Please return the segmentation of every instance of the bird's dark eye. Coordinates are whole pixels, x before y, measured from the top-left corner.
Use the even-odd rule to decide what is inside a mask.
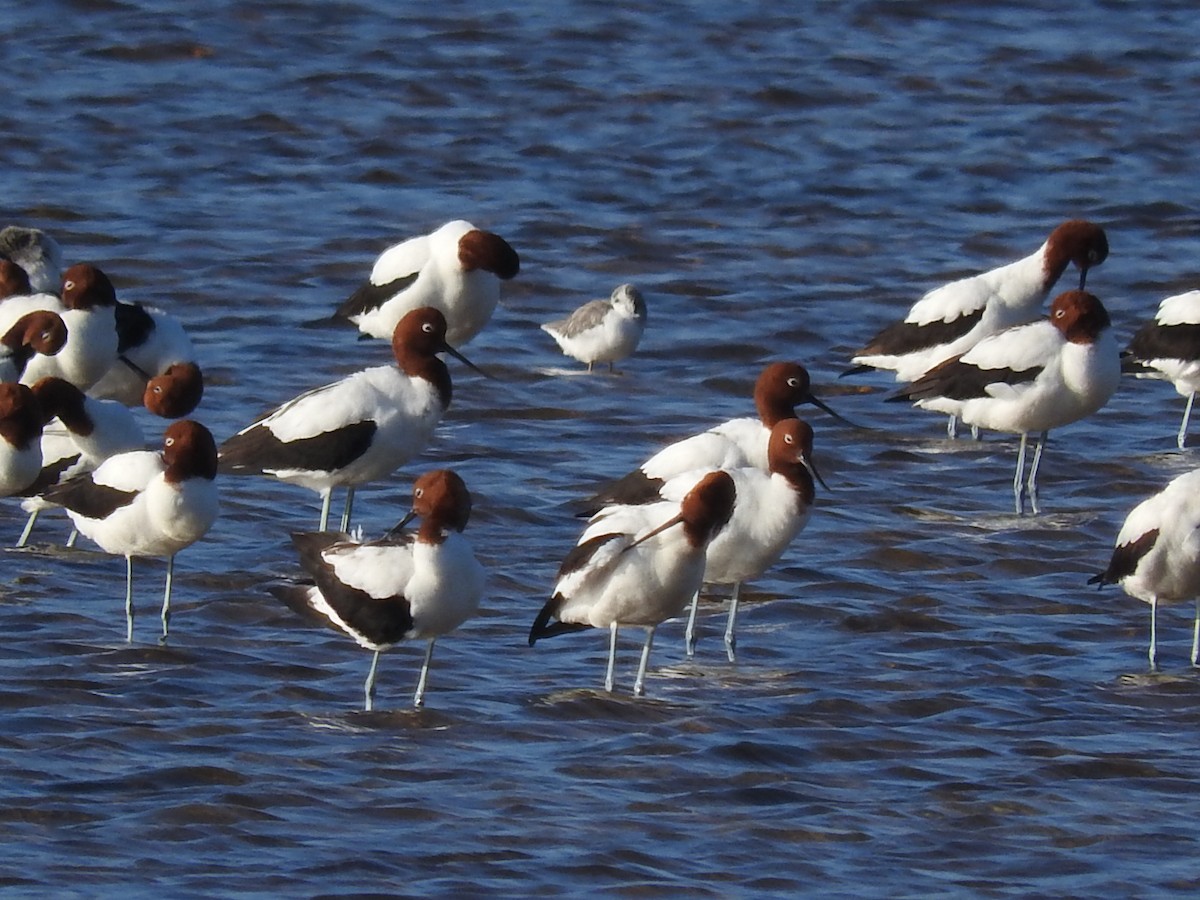
[[[795,378],[789,378],[787,382],[789,386],[797,387],[799,383],[799,379]]]
[[[1065,314],[1065,310],[1059,309],[1054,312],[1055,318],[1062,318]]]
[[[70,290],[75,287],[75,283],[73,280],[69,280],[65,282],[63,286],[64,290]]]
[[[428,333],[432,333],[433,327],[431,323],[427,323],[422,326],[422,330]]]
[[[165,446],[169,447],[173,445],[175,443],[175,439],[173,438],[167,438],[165,441]]]

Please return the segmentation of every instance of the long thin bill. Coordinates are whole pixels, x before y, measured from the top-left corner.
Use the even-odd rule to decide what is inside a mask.
[[[391,539],[398,535],[417,515],[416,509],[412,509],[400,521],[385,534],[384,539]]]
[[[683,522],[683,515],[680,513],[631,543],[622,552],[628,551],[649,539],[657,535],[674,526]]]
[[[850,421],[836,412],[823,401],[810,393],[805,401],[815,406],[842,423],[855,428],[861,428],[862,426]]]
[[[494,377],[479,368],[457,350],[445,343],[442,349],[471,369],[486,378],[494,380]]]
[[[822,487],[828,491],[832,490],[823,479],[816,467],[815,462],[805,455],[799,460],[805,468]]]

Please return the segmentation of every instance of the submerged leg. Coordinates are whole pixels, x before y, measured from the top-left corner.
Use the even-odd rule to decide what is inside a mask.
[[[652,645],[656,626],[647,627],[647,632],[635,681],[634,688],[634,692],[635,696],[641,696],[645,694],[644,687],[645,676]]]
[[[381,651],[375,650],[364,686],[365,700],[364,711],[372,711],[373,705],[373,698],[376,673]]]
[[[736,645],[735,628],[740,594],[741,582],[734,584],[730,602],[730,609],[724,638],[729,661],[734,662],[736,658]]]
[[[607,667],[604,685],[607,692],[612,692],[614,685],[614,672],[618,632],[618,623],[614,621],[610,626],[610,644]]]
[[[430,639],[426,651],[418,682],[417,688],[414,697],[414,706],[418,708],[423,707],[428,674],[435,642],[435,639]]]
[[[340,529],[343,533],[348,532],[351,518],[355,489],[353,485],[347,488],[345,505]]]
[[[1193,640],[1191,654],[1191,663],[1193,667],[1197,667],[1197,661],[1200,656],[1200,598],[1195,599],[1195,614],[1193,630]]]
[[[1016,515],[1024,515],[1024,497],[1025,493],[1024,468],[1027,444],[1027,434],[1022,432],[1018,453],[1013,488],[1015,500]]]
[[[1029,496],[1033,513],[1038,515],[1039,511],[1037,501],[1037,475],[1043,451],[1048,435],[1048,431],[1043,431],[1038,439],[1030,469],[1028,481]]]
[[[1177,438],[1177,445],[1180,450],[1184,449],[1186,444],[1187,433],[1191,412],[1196,394],[1193,391],[1189,396],[1186,404]]]
[[[163,603],[161,613],[162,629],[163,627],[162,636],[159,641],[164,643],[167,639],[170,615],[170,602],[173,580],[173,569],[174,555],[168,556]]]
[[[954,440],[957,436],[957,416],[953,414],[948,416],[947,429],[947,437]]]
[[[699,588],[693,596],[685,629],[685,654],[689,658],[694,657],[696,637],[696,630],[695,628],[700,591]]]
[[[25,547],[27,543],[39,514],[39,509],[34,509],[30,514],[22,533],[15,546],[19,548]]]
[[[127,619],[127,642],[132,642],[133,634],[134,615],[133,598],[133,562],[131,556],[127,556],[127,589],[125,606]]]
[[[1151,610],[1150,642],[1148,655],[1149,659],[1150,669],[1153,672],[1157,671],[1156,629],[1157,621],[1157,597],[1153,597],[1150,604]]]
[[[73,548],[78,538],[79,534],[78,530],[73,528],[65,545],[68,548]]]
[[[321,492],[322,500],[322,507],[319,526],[319,531],[323,532],[327,530],[328,521],[332,496],[332,486]]]

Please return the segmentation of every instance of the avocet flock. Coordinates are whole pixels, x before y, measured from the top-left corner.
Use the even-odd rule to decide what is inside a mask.
[[[188,418],[203,397],[202,371],[183,323],[163,310],[123,302],[106,272],[86,261],[66,267],[59,243],[38,229],[12,225],[0,231],[0,495],[19,498],[31,516],[16,546],[25,546],[40,512],[62,506],[78,530],[110,554],[126,557],[126,639],[133,640],[133,559],[166,557],[161,640],[167,639],[174,555],[204,537],[218,517],[217,472],[266,475],[317,491],[323,498],[319,532],[292,535],[307,580],[272,587],[290,607],[342,631],[374,653],[365,686],[365,707],[372,708],[379,654],[401,640],[428,641],[413,703],[424,701],[434,642],[475,614],[484,592],[484,572],[463,535],[472,507],[468,488],[453,470],[430,471],[414,480],[412,513],[379,540],[350,534],[354,487],[387,477],[425,450],[452,397],[451,376],[438,354],[449,353],[474,368],[456,349],[487,326],[499,299],[500,283],[519,274],[519,254],[498,235],[459,219],[382,251],[368,278],[334,313],[369,336],[391,340],[396,364],[369,368],[290,400],[218,445],[206,427]],[[812,426],[797,416],[796,406],[808,403],[845,422],[812,393],[809,374],[798,362],[766,364],[752,392],[757,418],[734,419],[666,447],[580,504],[589,520],[529,631],[528,643],[569,631],[606,627],[610,636],[605,688],[613,691],[618,632],[625,625],[646,630],[633,693],[642,694],[656,628],[690,608],[684,650],[693,655],[697,601],[703,584],[732,586],[724,645],[732,662],[740,588],[776,563],[809,519],[818,482]],[[1166,298],[1121,353],[1101,299],[1085,290],[1087,273],[1109,256],[1107,234],[1095,223],[1073,219],[1055,227],[1038,250],[1022,259],[932,290],[852,355],[853,372],[889,368],[905,385],[890,397],[949,415],[951,438],[957,424],[1021,435],[1013,487],[1016,510],[1038,512],[1037,472],[1048,432],[1097,412],[1114,393],[1121,371],[1169,380],[1187,400],[1176,443],[1184,449],[1193,400],[1200,387],[1200,290]],[[1191,599],[1196,605],[1191,664],[1200,656],[1200,473],[1200,469],[1179,477],[1129,513],[1108,566],[1092,583],[1116,583],[1151,607],[1150,666],[1157,668],[1157,606]],[[588,365],[620,362],[635,352],[646,324],[646,301],[634,284],[625,284],[543,327],[566,354]],[[169,421],[159,449],[146,449],[146,437],[126,408],[135,404]],[[327,531],[332,492],[347,488],[340,532]],[[1066,268],[1079,269],[1079,284],[1041,309]],[[1027,477],[1024,462],[1030,433],[1038,437]],[[415,533],[402,530],[413,516],[423,520]]]

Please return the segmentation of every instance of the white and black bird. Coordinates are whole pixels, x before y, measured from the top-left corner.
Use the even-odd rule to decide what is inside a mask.
[[[813,458],[813,429],[801,419],[784,419],[773,427],[768,452],[768,468],[744,467],[725,470],[734,480],[736,500],[732,517],[707,547],[703,581],[705,585],[731,586],[732,591],[724,636],[727,655],[731,662],[736,658],[736,625],[742,584],[758,577],[777,562],[808,522],[815,499],[815,481],[824,485]],[[679,500],[711,470],[706,469],[677,476],[664,484],[654,499]],[[696,618],[700,594],[699,590],[692,598],[685,634],[685,650],[688,657],[694,654],[696,638]],[[596,521],[605,515],[602,510],[592,521]]]
[[[110,456],[145,448],[144,433],[133,412],[120,401],[99,399],[85,393],[63,379],[51,376],[39,380],[32,388],[44,422],[41,438],[42,468],[37,480],[22,493],[22,508],[30,514],[16,547],[26,546],[41,511],[57,506],[44,496],[57,485],[96,468]],[[196,406],[200,386],[190,369],[176,365],[146,384],[142,404],[148,412],[165,419],[175,419],[187,415]],[[77,532],[73,532],[66,545],[73,546]]]
[[[662,448],[634,470],[600,487],[594,495],[579,504],[581,515],[591,515],[609,504],[639,503],[662,487],[665,482],[676,476],[701,469],[729,469],[748,466],[769,470],[768,447],[772,430],[782,420],[796,418],[796,406],[810,403],[842,422],[846,421],[813,393],[808,371],[799,363],[775,362],[764,366],[754,385],[753,400],[758,415],[754,417],[738,417],[718,424],[707,430],[679,440]]]
[[[164,641],[168,632],[175,555],[207,534],[219,511],[216,444],[207,428],[192,420],[184,419],[172,423],[165,431],[161,451],[139,450],[113,455],[92,471],[55,486],[46,494],[48,501],[66,508],[76,528],[108,553],[126,557],[127,590],[126,597],[127,640],[133,641],[133,559],[148,557],[166,557],[167,570],[161,615]]]
[[[366,711],[372,710],[376,672],[381,653],[404,640],[425,640],[427,644],[413,705],[423,706],[434,642],[476,614],[484,590],[485,574],[463,533],[471,512],[471,497],[462,479],[450,469],[424,473],[414,484],[411,513],[385,539],[362,542],[350,539],[347,535],[328,532],[292,534],[292,539],[299,552],[301,565],[316,583],[278,587],[272,591],[297,612],[337,628],[374,653],[364,688]],[[415,515],[422,519],[419,531],[392,536]]]
[[[643,295],[633,284],[625,283],[615,288],[608,300],[592,300],[576,309],[567,317],[542,324],[540,328],[552,336],[564,354],[586,364],[589,374],[596,363],[608,363],[610,373],[614,370],[614,364],[631,356],[638,346],[647,322],[647,308]]]
[[[117,299],[112,282],[102,270],[88,262],[70,266],[63,274],[59,297],[44,293],[10,297],[0,304],[0,333],[5,333],[27,314],[38,310],[49,310],[60,316],[66,328],[66,342],[55,355],[35,355],[28,360],[21,377],[23,383],[32,384],[45,376],[62,377],[86,392],[104,375],[117,359],[118,339],[115,318]]]
[[[620,626],[642,627],[646,633],[633,693],[642,694],[655,629],[663,622],[680,615],[703,582],[707,547],[731,518],[736,498],[733,477],[718,470],[703,477],[680,502],[669,501],[615,508],[587,527],[559,569],[552,595],[534,620],[528,638],[531,647],[541,638],[591,628],[607,628],[611,634],[604,690],[613,691],[616,648]]]
[[[147,384],[153,378],[174,370],[176,379],[188,378],[195,381],[191,387],[197,404],[202,396],[202,376],[193,344],[182,323],[177,317],[158,308],[118,300],[115,310],[115,321],[118,338],[117,360],[88,391],[92,396],[102,399],[113,399],[130,406],[141,406]],[[194,410],[194,404],[192,409],[184,410],[180,415],[188,415]]]
[[[396,364],[368,368],[294,398],[226,440],[220,447],[220,468],[225,473],[266,475],[316,491],[323,499],[319,530],[326,530],[333,489],[344,486],[348,492],[340,531],[348,531],[355,487],[383,478],[425,449],[451,401],[452,387],[448,368],[436,354],[447,351],[472,368],[471,363],[446,342],[446,321],[439,309],[424,307],[407,313],[395,329],[392,346]]]
[[[1021,438],[1013,487],[1017,514],[1023,513],[1026,495],[1037,513],[1037,473],[1048,432],[1091,415],[1106,404],[1120,381],[1119,351],[1111,332],[1109,315],[1098,298],[1084,291],[1070,290],[1056,297],[1046,318],[990,336],[965,353],[942,362],[888,399],[913,401],[919,406],[958,416],[965,423],[990,430],[1019,434]],[[1023,477],[1028,434],[1040,433],[1027,480]]]
[[[896,381],[912,382],[943,361],[966,352],[986,337],[1039,318],[1043,304],[1067,267],[1073,263],[1080,271],[1079,290],[1084,289],[1089,269],[1104,262],[1110,250],[1103,228],[1085,220],[1069,220],[1056,227],[1038,250],[1022,259],[976,275],[959,279],[929,291],[912,306],[903,320],[884,328],[852,356],[857,366],[842,374],[852,374],[873,369],[895,370]],[[953,437],[955,419],[950,419],[950,432]]]
[[[1134,335],[1122,357],[1123,369],[1139,377],[1157,378],[1171,382],[1178,393],[1187,398],[1177,437],[1177,445],[1181,450],[1185,447],[1189,422],[1196,394],[1200,389],[1200,289],[1162,299],[1154,318],[1142,325]]]
[[[16,546],[25,547],[42,510],[54,507],[43,495],[58,485],[86,472],[94,471],[103,461],[114,455],[144,449],[144,435],[132,411],[120,403],[92,398],[64,379],[51,376],[38,380],[31,388],[42,416],[43,428],[40,440],[42,460],[40,473],[35,481],[21,493],[22,507],[30,515]]]
[[[441,311],[447,321],[447,342],[459,347],[474,338],[490,320],[500,297],[500,281],[512,279],[519,273],[519,255],[501,236],[456,219],[427,234],[410,238],[385,250],[377,259],[368,280],[336,309],[333,318],[351,321],[367,336],[390,339],[403,315],[418,308],[432,307]]]
[[[1200,653],[1200,468],[1176,477],[1161,491],[1138,504],[1127,516],[1117,536],[1114,550],[1107,568],[1089,580],[1089,584],[1103,585],[1118,583],[1129,596],[1147,603],[1151,611],[1150,641],[1148,654],[1150,669],[1157,670],[1157,614],[1159,605],[1190,601],[1196,605],[1190,661],[1196,667]]]

